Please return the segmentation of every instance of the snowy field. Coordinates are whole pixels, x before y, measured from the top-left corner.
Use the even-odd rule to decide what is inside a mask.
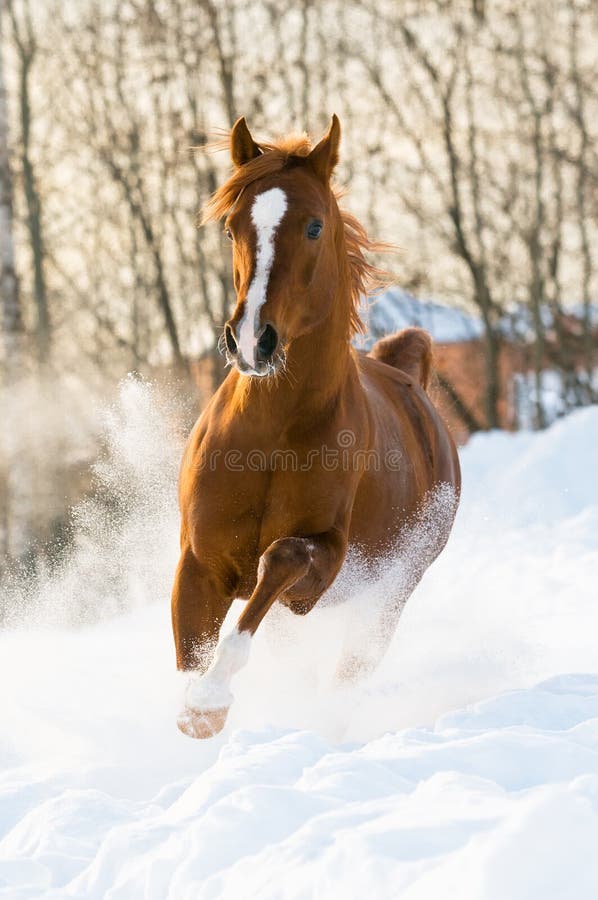
[[[542,434],[480,435],[462,452],[465,493],[449,546],[428,572],[408,605],[386,659],[371,681],[350,690],[332,686],[330,654],[344,628],[359,622],[377,586],[347,581],[347,605],[323,605],[303,620],[274,607],[256,638],[249,666],[232,684],[237,698],[224,733],[208,742],[192,742],[175,729],[183,682],[174,669],[167,598],[178,544],[174,484],[179,449],[169,430],[169,418],[145,386],[129,383],[105,421],[111,453],[97,471],[98,484],[119,498],[115,513],[92,501],[77,511],[80,545],[65,570],[46,579],[35,597],[11,597],[15,615],[0,639],[0,898],[196,899],[205,898],[405,898],[409,900],[596,900],[598,886],[598,407],[579,412]]]

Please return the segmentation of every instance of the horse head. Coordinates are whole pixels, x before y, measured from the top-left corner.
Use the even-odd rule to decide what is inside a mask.
[[[330,183],[331,174],[338,160],[340,122],[334,115],[328,132],[312,150],[304,137],[296,140],[291,152],[277,146],[259,145],[253,140],[244,118],[238,119],[231,133],[231,153],[240,189],[225,219],[225,233],[232,242],[234,282],[237,300],[233,314],[225,326],[224,338],[227,355],[240,373],[253,376],[271,376],[284,363],[288,347],[296,338],[310,333],[329,315],[337,290],[339,275],[339,244],[343,239],[343,224]]]

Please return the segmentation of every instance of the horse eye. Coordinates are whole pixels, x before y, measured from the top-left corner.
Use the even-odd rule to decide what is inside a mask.
[[[231,231],[228,227],[225,231],[225,234],[228,239],[228,240],[232,241],[233,240],[233,236]]]
[[[306,230],[306,234],[308,238],[312,240],[316,240],[320,235],[323,227],[323,223],[318,220],[313,220],[308,223]]]

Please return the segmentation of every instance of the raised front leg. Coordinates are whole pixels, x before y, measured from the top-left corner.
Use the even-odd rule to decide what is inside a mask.
[[[332,582],[339,570],[346,552],[347,538],[338,528],[325,533],[309,537],[288,537],[273,542],[262,555],[259,563],[257,584],[234,630],[219,642],[212,663],[206,672],[192,681],[187,691],[187,722],[178,724],[191,737],[208,737],[223,727],[232,698],[230,683],[232,676],[244,666],[248,660],[251,640],[261,621],[275,600],[281,596],[299,612],[307,612]]]

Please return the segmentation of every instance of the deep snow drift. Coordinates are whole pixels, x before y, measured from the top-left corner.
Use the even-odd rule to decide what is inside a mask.
[[[462,453],[465,492],[451,541],[409,601],[386,659],[374,676],[359,688],[332,687],[333,652],[347,628],[359,629],[378,586],[345,579],[346,604],[324,604],[302,620],[275,606],[255,640],[249,667],[232,682],[236,700],[224,733],[208,742],[192,742],[174,727],[183,684],[174,669],[167,599],[178,545],[174,482],[179,449],[170,432],[168,411],[158,408],[148,387],[130,382],[107,420],[111,453],[97,473],[114,504],[89,503],[76,514],[81,540],[74,558],[33,597],[9,596],[16,615],[0,639],[0,897],[11,898],[270,898],[420,898],[583,900],[598,897],[598,477],[598,407],[579,412],[542,434],[480,435]]]

